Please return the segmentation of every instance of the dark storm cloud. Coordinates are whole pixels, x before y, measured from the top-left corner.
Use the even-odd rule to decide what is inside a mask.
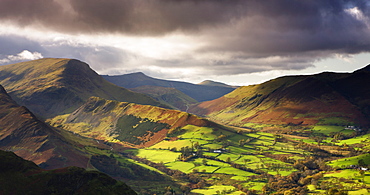
[[[46,28],[72,33],[106,33],[115,32],[136,35],[161,35],[172,32],[195,33],[203,33],[208,30],[210,35],[217,36],[219,44],[214,46],[216,48],[258,53],[262,52],[273,53],[297,51],[337,49],[347,52],[358,52],[369,49],[369,41],[364,41],[365,38],[369,38],[369,26],[349,14],[345,10],[356,6],[365,16],[369,16],[370,9],[365,0],[326,0],[322,1],[310,0],[305,1],[297,0],[267,0],[263,1],[251,0],[156,0],[152,1],[142,0],[62,0],[55,1],[45,0],[0,0],[0,19],[23,25],[42,25]],[[352,44],[352,48],[345,47]]]
[[[322,1],[310,0],[306,1],[296,0],[267,0],[263,1],[251,0],[157,0],[153,1],[143,0],[60,0],[53,1],[47,0],[0,0],[0,18],[12,21],[22,25],[41,24],[51,28],[73,32],[109,32],[113,31],[125,33],[159,35],[177,30],[188,31],[197,31],[207,27],[216,27],[236,20],[249,18],[255,22],[256,27],[268,30],[279,29],[307,31],[314,31],[331,27],[338,28],[342,26],[344,22],[356,22],[352,20],[346,21],[347,15],[343,14],[345,8],[357,7],[367,14],[369,10],[365,0],[326,0]],[[361,24],[356,27],[361,28]]]
[[[39,27],[71,34],[97,34],[112,33],[135,36],[161,36],[173,33],[188,35],[204,43],[196,52],[203,55],[219,53],[225,54],[228,58],[207,62],[204,58],[200,61],[185,59],[176,59],[180,63],[175,63],[155,61],[154,65],[180,67],[185,65],[181,60],[191,61],[194,67],[209,67],[216,74],[232,74],[261,71],[274,69],[303,69],[311,66],[315,61],[338,54],[353,54],[370,51],[370,5],[367,0],[235,0],[86,0],[0,0],[0,20],[23,26]],[[88,55],[98,56],[102,61],[104,52],[95,55],[93,50],[82,48],[85,53],[79,57],[86,59]],[[105,50],[107,56],[120,52]],[[107,61],[115,58],[108,56]]]

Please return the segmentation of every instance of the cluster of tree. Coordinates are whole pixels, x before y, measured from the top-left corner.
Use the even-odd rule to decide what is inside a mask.
[[[243,187],[243,185],[239,184],[233,184],[233,187],[237,188],[236,189],[245,193],[245,195],[258,195],[258,191],[252,189],[246,188],[248,187]]]
[[[319,158],[320,159],[315,158],[311,156],[312,157],[307,157],[304,159],[298,160],[294,163],[293,167],[301,171],[310,170],[327,171],[331,171],[332,169],[333,168],[327,165],[326,165],[325,161]]]
[[[308,190],[305,185],[304,185],[299,182],[301,178],[303,178],[307,175],[301,172],[293,172],[293,173],[287,176],[283,176],[277,175],[274,176],[268,175],[268,183],[262,188],[262,192],[266,194],[283,195],[303,195],[307,194]]]
[[[192,143],[191,147],[188,146],[184,147],[181,148],[180,151],[181,154],[179,155],[178,160],[183,161],[185,162],[190,160],[194,158],[201,157],[203,156],[203,150],[200,146],[198,142],[194,142],[196,143]],[[175,151],[177,150],[176,148],[172,148],[171,151]]]
[[[313,153],[312,155],[316,157],[328,157],[333,156],[333,154],[328,152],[325,150],[319,148],[318,146],[301,141],[301,142],[295,145],[295,149],[302,149],[306,151],[308,151]]]

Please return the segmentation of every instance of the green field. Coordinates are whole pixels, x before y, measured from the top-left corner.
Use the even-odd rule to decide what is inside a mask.
[[[208,185],[199,189],[194,189],[190,192],[202,194],[242,194],[232,184],[242,185],[244,189],[253,190],[257,193],[262,193],[262,189],[267,183],[268,179],[261,177],[261,172],[276,177],[286,177],[299,170],[294,167],[294,163],[307,159],[306,155],[312,155],[314,152],[306,150],[309,146],[319,146],[313,137],[307,137],[303,140],[293,136],[288,138],[293,141],[280,141],[282,136],[264,132],[252,132],[238,133],[228,130],[220,128],[199,127],[192,125],[188,125],[183,128],[182,134],[178,135],[174,141],[165,140],[154,145],[148,149],[141,149],[133,150],[133,154],[157,163],[162,162],[167,168],[180,171],[187,174],[192,174],[205,179]],[[342,170],[338,172],[325,173],[323,178],[319,181],[317,185],[309,185],[310,193],[326,193],[326,190],[321,189],[319,185],[331,185],[341,178],[353,178],[349,181],[342,182],[343,187],[350,186],[351,181],[363,185],[368,185],[370,177],[367,173],[364,177],[360,178],[357,171],[351,170]],[[346,132],[343,126],[320,125],[313,127],[312,132],[324,135],[322,143],[333,147],[337,147],[346,144],[362,144],[366,142],[370,139],[369,135],[357,137],[339,141],[335,143],[331,142],[333,133],[341,132],[349,134],[351,131]],[[370,154],[361,154],[363,155],[352,156],[326,162],[326,164],[336,168],[345,168],[351,165],[357,165],[359,160],[370,163]],[[191,157],[185,162],[179,158],[184,148],[192,151]],[[352,187],[349,194],[363,193],[364,191],[357,188]],[[197,150],[203,151],[201,156],[196,155]],[[290,163],[281,161],[280,158],[284,159],[288,159]],[[300,144],[308,144],[307,146],[297,147]],[[357,182],[361,178],[363,182]],[[257,173],[253,171],[248,170],[257,170]],[[229,184],[231,185],[219,185],[221,184]]]
[[[170,151],[168,150],[163,150],[145,149],[138,149],[137,152],[137,156],[147,159],[153,162],[160,163],[160,162],[167,163],[176,161],[179,155],[179,153]]]
[[[235,195],[239,195],[243,192],[239,191],[236,191],[234,187],[233,186],[221,185],[215,185],[205,189],[196,189],[191,191],[191,192],[196,193],[207,195],[211,195],[220,194],[224,191],[228,193],[225,194]]]

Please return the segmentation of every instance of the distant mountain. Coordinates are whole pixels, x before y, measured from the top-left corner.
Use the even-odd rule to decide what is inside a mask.
[[[140,72],[138,73],[134,73],[123,75],[114,76],[102,75],[106,80],[115,84],[122,87],[129,88],[134,88],[147,85],[164,87],[175,88],[196,100],[200,102],[205,101],[212,100],[220,97],[234,90],[234,87],[218,86],[200,85],[183,82],[175,81],[171,81],[153,78],[146,75]]]
[[[62,59],[46,58],[37,60],[8,65],[4,66],[0,66],[0,83],[19,104],[24,105],[29,108],[32,112],[45,118],[51,117],[56,115],[70,112],[83,104],[89,97],[94,96],[102,97],[108,99],[160,106],[168,107],[145,95],[133,92],[110,83],[105,80],[90,68],[87,64],[77,60],[69,59]]]
[[[6,150],[13,151],[18,155],[25,159],[30,160],[43,167],[48,169],[57,168],[68,166],[73,166],[86,167],[89,159],[86,154],[74,148],[72,144],[54,129],[38,119],[26,108],[16,104],[0,85],[0,150]]]
[[[223,121],[224,123],[242,126],[248,123],[273,124],[302,124],[306,125],[321,124],[335,124],[340,125],[353,124],[365,126],[370,126],[370,88],[365,84],[370,82],[370,77],[369,67],[350,73],[335,73],[325,72],[317,75],[299,76],[288,76],[275,79],[261,84],[241,87],[230,93],[218,99],[206,102],[203,102],[193,107],[188,111],[203,116],[207,116],[216,121]]]
[[[204,80],[206,81],[203,81],[197,85],[213,86],[226,87],[232,88],[236,88],[238,87],[228,85],[224,83],[214,81],[208,80]]]
[[[102,173],[95,171],[87,171],[84,169],[76,167],[70,167],[47,171],[40,168],[32,162],[23,159],[11,152],[0,151],[0,180],[1,186],[0,193],[3,194],[104,194],[102,193],[111,194],[120,194],[135,195],[136,193],[132,189],[122,182],[119,182]]]
[[[104,99],[96,97],[91,97],[87,102],[71,114],[58,116],[48,121],[52,126],[57,126],[84,136],[102,140],[121,143],[127,146],[136,147],[147,147],[155,144],[165,139],[168,134],[185,125],[208,126],[215,123],[209,121],[187,113],[174,110],[166,109],[148,105],[141,105],[137,104]]]
[[[150,96],[158,101],[164,103],[162,104],[167,104],[171,105],[174,109],[178,109],[186,112],[190,105],[191,105],[199,102],[180,91],[174,88],[155,86],[139,86],[141,87],[131,88],[132,92],[133,91],[149,95]]]

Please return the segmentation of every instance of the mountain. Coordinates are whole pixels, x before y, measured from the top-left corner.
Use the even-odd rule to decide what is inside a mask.
[[[53,128],[36,118],[27,108],[17,105],[5,91],[3,87],[0,86],[0,149],[3,150],[13,151],[18,155],[25,159],[30,160],[41,166],[49,169],[54,168],[58,168],[68,166],[73,166],[86,167],[89,159],[86,154],[78,150],[65,138],[61,135]]]
[[[105,142],[101,140],[86,138],[77,134],[55,127],[51,127],[40,120],[25,107],[17,105],[6,92],[4,88],[0,85],[0,150],[11,151],[23,158],[32,161],[32,166],[36,166],[35,164],[44,169],[59,169],[55,172],[65,173],[53,179],[62,180],[62,185],[72,185],[67,180],[69,174],[73,182],[85,182],[73,180],[76,179],[81,179],[85,180],[85,176],[91,179],[98,175],[105,183],[105,177],[100,177],[98,173],[87,173],[76,167],[87,168],[103,172],[117,179],[128,181],[141,187],[134,189],[139,191],[142,186],[137,183],[144,182],[159,182],[159,185],[173,185],[174,182],[170,181],[167,177],[135,163],[134,163],[119,153],[124,147],[118,144]],[[0,151],[0,183],[4,184],[1,179],[2,173],[1,168],[5,167],[10,169],[11,167],[1,164],[6,157],[2,156]],[[44,188],[40,185],[36,185],[34,189],[32,186],[25,188],[31,190],[40,190],[39,187]],[[24,180],[25,184],[33,179],[40,177],[37,174],[36,178],[33,176]],[[49,178],[49,172],[43,172],[45,177]],[[0,194],[4,194],[4,188],[1,188]],[[75,178],[75,175],[79,175],[83,178]],[[69,166],[77,166],[70,170]],[[9,189],[15,189],[13,184]],[[16,164],[13,165],[17,167],[23,167]],[[18,177],[23,178],[23,174]],[[5,193],[9,190],[5,188]],[[14,178],[12,182],[16,183]],[[17,194],[25,194],[23,193],[14,193]]]
[[[183,82],[163,80],[150,77],[140,72],[138,73],[134,73],[123,75],[113,76],[103,75],[103,78],[119,86],[127,88],[134,88],[147,85],[164,87],[175,88],[189,96],[194,99],[200,102],[205,101],[212,100],[220,97],[234,90],[234,88],[232,87],[216,86],[200,85]]]
[[[105,80],[90,68],[87,64],[77,60],[71,59],[65,59],[45,58],[41,59],[3,66],[0,66],[0,83],[8,92],[20,105],[24,105],[37,115],[47,118],[60,114],[70,112],[83,104],[89,97],[94,96],[102,97],[108,99],[160,106],[166,106],[145,95],[130,91],[110,83]]]
[[[216,121],[222,121],[225,123],[239,126],[243,126],[248,123],[271,124],[285,125],[290,124],[294,124],[313,125],[318,124],[335,125],[349,125],[370,126],[370,91],[365,83],[370,82],[370,76],[369,67],[350,73],[334,73],[326,72],[314,75],[302,76],[287,76],[279,78],[257,85],[239,87],[234,91],[220,98],[210,101],[201,103],[193,107],[188,111],[200,115],[207,116]]]
[[[232,88],[236,88],[238,87],[231,86],[224,83],[214,81],[208,80],[204,80],[206,81],[203,81],[197,85],[213,86],[226,87]]]
[[[11,152],[0,151],[0,181],[1,185],[0,194],[101,194],[105,193],[112,194],[120,194],[135,195],[136,193],[132,189],[122,182],[119,182],[102,173],[95,171],[87,171],[84,169],[76,167],[70,167],[45,171],[32,162],[23,159]]]
[[[184,112],[147,105],[142,105],[105,99],[97,97],[91,97],[86,103],[72,113],[58,116],[48,121],[52,126],[56,126],[84,136],[96,139],[120,143],[132,147],[147,147],[157,143],[166,138],[168,134],[186,125],[205,126],[209,126],[212,122]]]
[[[187,111],[190,105],[198,103],[199,102],[180,91],[174,88],[155,86],[139,86],[141,87],[131,88],[132,92],[133,91],[145,94],[150,96],[160,102],[171,105],[174,109],[182,110],[183,111]]]

